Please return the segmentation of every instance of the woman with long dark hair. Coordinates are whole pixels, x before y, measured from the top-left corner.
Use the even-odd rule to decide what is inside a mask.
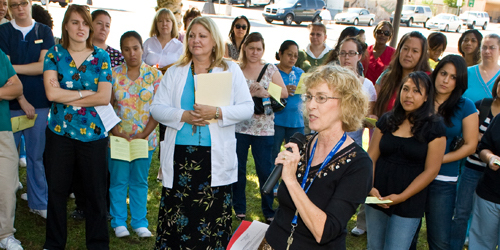
[[[436,94],[434,99],[435,111],[443,118],[446,128],[446,149],[438,175],[429,186],[429,193],[427,197],[426,211],[427,238],[430,249],[449,249],[452,219],[455,207],[457,183],[460,166],[460,160],[474,153],[477,145],[478,127],[478,117],[474,103],[467,98],[461,97],[467,88],[467,77],[465,60],[461,56],[455,55],[448,55],[442,59],[436,67],[431,76],[436,90]],[[457,146],[455,142],[463,139],[463,145]]]
[[[374,114],[379,117],[384,113],[391,110],[393,107],[399,90],[402,83],[402,79],[409,75],[412,71],[419,71],[428,72],[430,75],[431,70],[428,64],[428,56],[427,52],[428,48],[427,40],[419,31],[413,31],[404,35],[399,42],[395,53],[389,66],[380,76],[377,80],[375,87],[377,91],[377,100],[374,107]]]
[[[393,110],[384,114],[378,121],[368,152],[374,164],[374,186],[369,194],[382,200],[391,200],[391,203],[365,206],[369,250],[395,249],[409,249],[424,212],[427,191],[426,189],[438,173],[444,153],[446,140],[444,126],[441,119],[434,114],[434,88],[430,79],[425,72],[418,71],[409,73],[402,81]]]
[[[480,150],[476,148],[476,152],[468,157],[460,174],[457,191],[457,196],[451,229],[451,240],[450,245],[452,250],[459,250],[463,249],[464,243],[467,235],[469,218],[471,217],[474,193],[480,179],[487,166],[487,163],[483,162],[480,157]],[[484,98],[474,103],[479,113],[479,132],[478,141],[480,141],[483,135],[489,126],[494,117],[500,112],[500,100],[499,96],[500,90],[500,77],[498,77],[495,82],[492,92],[493,98]]]
[[[229,39],[226,43],[225,56],[227,58],[231,58],[236,61],[239,59],[240,53],[241,48],[244,41],[250,32],[250,23],[246,16],[242,15],[237,17],[233,20],[229,34]]]
[[[468,30],[463,33],[459,39],[458,44],[458,49],[460,53],[464,58],[466,62],[468,67],[476,65],[481,62],[481,54],[480,47],[482,42],[483,36],[478,30],[472,29],[473,30]]]

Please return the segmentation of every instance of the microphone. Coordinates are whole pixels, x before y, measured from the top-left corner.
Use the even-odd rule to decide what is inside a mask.
[[[266,195],[271,194],[273,191],[274,187],[279,180],[281,176],[283,165],[283,164],[279,163],[281,164],[277,164],[261,189],[263,194]],[[289,141],[289,142],[297,144],[298,148],[301,149],[306,141],[306,139],[305,135],[304,135],[299,132],[295,132],[297,133],[293,134]],[[287,151],[292,152],[292,147],[291,149],[290,147],[286,149]]]

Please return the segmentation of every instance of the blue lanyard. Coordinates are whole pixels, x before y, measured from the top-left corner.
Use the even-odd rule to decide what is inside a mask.
[[[305,190],[305,187],[311,166],[312,160],[313,160],[317,144],[317,139],[313,146],[309,160],[305,171],[301,185],[301,188],[305,191],[306,195],[308,191],[316,178],[323,169],[326,166],[346,140],[347,135],[344,131],[344,134],[324,160],[321,166],[312,180],[307,188]],[[297,224],[297,221],[298,217],[296,213],[292,221],[292,225],[294,228]]]

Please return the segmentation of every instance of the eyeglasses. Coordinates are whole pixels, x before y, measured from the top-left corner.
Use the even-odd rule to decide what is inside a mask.
[[[236,29],[240,29],[245,30],[247,29],[247,26],[245,25],[236,24],[235,27]]]
[[[11,9],[15,9],[19,7],[19,6],[24,7],[26,7],[27,6],[29,2],[28,1],[24,1],[26,2],[22,2],[17,4],[11,4],[10,7]]]
[[[376,34],[380,35],[391,36],[391,32],[390,31],[378,30],[377,29]]]
[[[491,50],[497,50],[498,47],[496,46],[482,46],[481,49],[483,51],[487,51],[488,49]]]
[[[327,102],[328,99],[342,99],[339,97],[328,97],[328,96],[324,94],[320,94],[320,95],[313,96],[309,94],[304,94],[306,95],[302,95],[302,100],[305,102],[309,102],[314,98],[317,103],[322,104],[326,102]]]
[[[355,51],[348,51],[350,52],[341,51],[339,54],[339,56],[343,57],[350,56],[348,57],[353,57],[359,54],[359,52]]]

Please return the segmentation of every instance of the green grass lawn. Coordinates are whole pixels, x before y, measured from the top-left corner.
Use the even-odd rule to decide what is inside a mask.
[[[110,241],[110,249],[130,250],[143,249],[153,249],[155,240],[158,209],[161,196],[161,183],[156,181],[156,177],[159,166],[159,162],[157,156],[155,152],[149,174],[148,211],[147,218],[150,224],[149,229],[153,233],[153,237],[145,239],[137,237],[130,226],[128,228],[132,235],[124,238],[116,238],[111,227],[109,227]],[[17,193],[18,198],[16,214],[15,227],[17,230],[15,237],[21,241],[25,250],[37,250],[42,249],[45,238],[45,220],[39,216],[29,212],[27,201],[21,200],[20,195],[26,191],[26,173],[25,168],[20,168],[20,179],[25,188]],[[254,163],[251,155],[249,153],[247,181],[247,220],[255,220],[264,221],[265,219],[260,208],[260,196],[257,176],[254,167]],[[68,230],[67,249],[71,250],[76,249],[86,249],[85,244],[85,227],[84,223],[68,218]],[[347,237],[347,249],[366,249],[366,235],[359,237],[354,237],[349,234]],[[428,249],[425,235],[426,231],[424,226],[420,232],[418,249]],[[347,230],[350,231],[355,225],[356,215],[354,215],[349,222]],[[75,207],[73,199],[68,199],[68,215]],[[239,224],[233,214],[233,230],[235,230]],[[276,200],[274,205],[278,206]]]

